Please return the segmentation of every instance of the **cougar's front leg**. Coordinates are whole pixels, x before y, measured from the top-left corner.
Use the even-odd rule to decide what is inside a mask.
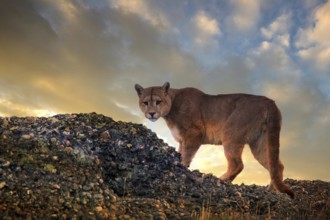
[[[199,128],[194,128],[191,126],[185,126],[190,128],[189,129],[185,129],[181,128],[180,130],[175,126],[169,126],[172,134],[175,139],[179,142],[179,148],[178,150],[181,155],[181,162],[184,166],[189,167],[192,160],[202,143],[202,136]]]
[[[179,152],[181,155],[182,160],[182,164],[187,167],[189,167],[192,160],[200,146],[201,145],[187,145],[183,144],[179,146]]]

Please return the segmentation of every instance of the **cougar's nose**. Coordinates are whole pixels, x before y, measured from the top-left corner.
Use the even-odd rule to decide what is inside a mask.
[[[155,112],[149,112],[149,114],[153,119],[153,117],[155,114]]]

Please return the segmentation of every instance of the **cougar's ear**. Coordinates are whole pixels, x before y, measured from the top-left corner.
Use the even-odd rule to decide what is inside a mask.
[[[168,94],[168,89],[169,91],[170,86],[169,82],[165,82],[163,86],[162,87],[162,91],[165,93],[163,94]]]
[[[137,84],[135,84],[135,89],[139,97],[140,96],[141,96],[144,89],[141,85]]]

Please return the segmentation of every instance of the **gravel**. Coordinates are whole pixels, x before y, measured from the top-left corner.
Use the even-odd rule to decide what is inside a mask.
[[[296,199],[292,200],[285,194],[267,191],[266,187],[254,185],[235,185],[224,182],[212,175],[189,170],[180,163],[180,155],[173,147],[169,146],[153,132],[142,125],[117,121],[100,114],[92,113],[88,114],[74,114],[56,115],[52,117],[20,117],[0,118],[0,215],[2,219],[38,219],[42,218],[53,219],[215,219],[223,218],[248,219],[270,218],[305,219],[330,219],[330,183],[318,180],[313,181],[288,179],[284,181],[296,192]]]

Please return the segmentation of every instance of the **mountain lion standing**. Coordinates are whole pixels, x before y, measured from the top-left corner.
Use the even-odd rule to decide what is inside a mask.
[[[175,140],[179,142],[179,152],[182,156],[182,163],[188,167],[197,151],[202,144],[224,145],[224,152],[228,162],[228,167],[227,172],[220,177],[223,180],[232,181],[243,170],[243,163],[241,157],[244,145],[248,143],[254,156],[259,162],[259,163],[269,171],[271,179],[270,188],[275,188],[279,191],[287,194],[294,199],[294,193],[283,181],[283,171],[284,167],[279,158],[279,143],[281,124],[281,114],[274,101],[262,96],[244,94],[210,95],[204,93],[199,90],[194,88],[172,89],[167,81],[162,87],[154,87],[144,88],[136,83],[135,88],[139,97],[139,105],[146,118],[152,121],[156,121],[160,117],[164,118]]]

